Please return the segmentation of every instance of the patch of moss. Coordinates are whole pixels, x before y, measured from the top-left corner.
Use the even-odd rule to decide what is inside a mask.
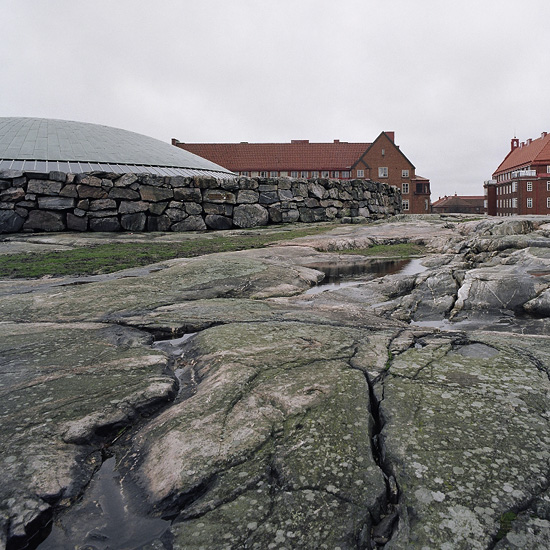
[[[501,514],[500,521],[500,527],[497,533],[496,537],[496,541],[499,541],[506,537],[507,533],[511,530],[513,521],[517,518],[517,514],[511,511]]]
[[[177,242],[124,242],[103,244],[62,251],[5,255],[0,256],[0,278],[34,278],[49,275],[89,275],[109,273],[125,269],[143,266],[176,258],[194,257],[208,254],[264,247],[273,243],[321,233],[333,229],[333,225],[292,229],[262,230],[234,232],[230,235],[213,236],[209,233],[197,238],[187,239]]]
[[[355,249],[343,251],[339,253],[347,254],[351,254],[389,258],[408,258],[414,256],[421,256],[426,254],[427,250],[424,245],[413,243],[396,243],[398,244],[374,245],[368,248],[362,249]]]

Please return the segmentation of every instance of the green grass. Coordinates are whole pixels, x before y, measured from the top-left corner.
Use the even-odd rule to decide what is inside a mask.
[[[426,247],[422,245],[413,243],[397,243],[399,244],[379,245],[374,245],[365,249],[356,249],[344,251],[340,253],[357,254],[367,256],[372,256],[390,258],[408,258],[414,256],[418,256],[425,255],[427,252]]]
[[[496,541],[499,541],[506,537],[507,533],[511,530],[513,521],[518,517],[514,512],[510,511],[501,515],[500,522],[500,527],[498,532],[496,536]]]
[[[129,268],[138,267],[166,260],[177,258],[192,257],[220,252],[233,251],[263,247],[277,241],[288,240],[300,237],[317,234],[331,230],[333,226],[324,225],[319,227],[299,229],[263,230],[236,232],[229,236],[213,236],[209,234],[197,238],[187,239],[177,242],[121,242],[84,247],[63,251],[0,255],[0,278],[35,278],[50,275],[85,275],[109,273]]]

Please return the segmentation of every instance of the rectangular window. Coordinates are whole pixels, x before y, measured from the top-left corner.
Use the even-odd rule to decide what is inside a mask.
[[[241,174],[239,175],[245,176],[249,176],[249,172],[247,171],[243,171],[239,173]]]
[[[532,208],[533,206],[533,199],[531,198],[527,198],[527,208]]]
[[[319,171],[312,171],[311,175],[313,179],[314,178],[318,178],[319,176]]]
[[[547,168],[547,173],[550,173],[550,165],[548,165]]]
[[[264,177],[264,178],[268,177],[268,172],[266,171],[260,171],[260,177]]]
[[[409,200],[403,200],[402,203],[403,211],[408,211],[409,209]]]
[[[547,191],[550,191],[550,181],[547,181]]]
[[[409,192],[409,183],[402,182],[402,193],[404,194],[408,194]]]
[[[357,170],[357,177],[360,178],[364,178],[364,170]]]
[[[296,171],[291,171],[291,177],[293,178],[297,178],[298,176],[298,172]]]
[[[517,192],[518,188],[518,186],[517,182],[513,182],[512,185],[512,190],[513,192]]]
[[[277,177],[278,176],[278,172],[276,171],[270,171],[270,177],[273,178]]]
[[[409,178],[409,170],[402,170],[402,178]]]
[[[350,172],[348,171],[342,171],[342,178],[350,178]]]
[[[387,178],[388,176],[388,168],[386,167],[379,167],[378,170],[378,177],[383,178]]]
[[[513,208],[517,208],[518,200],[517,198],[513,198],[512,201],[512,206]]]
[[[530,192],[533,190],[533,183],[531,182],[527,182],[527,191]]]
[[[329,172],[327,171],[322,171],[322,177],[324,178],[328,178],[329,176]]]
[[[308,178],[308,172],[306,171],[301,171],[300,173],[300,177],[303,178]]]
[[[550,197],[547,197],[547,209],[550,209]]]
[[[333,178],[339,178],[339,171],[331,171],[331,173],[330,177]]]

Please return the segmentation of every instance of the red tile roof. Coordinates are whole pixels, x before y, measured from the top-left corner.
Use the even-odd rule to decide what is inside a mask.
[[[440,198],[432,204],[432,208],[442,207],[459,206],[478,206],[483,207],[485,196],[461,196],[455,195],[453,196],[447,196]]]
[[[230,144],[210,143],[186,143],[176,142],[177,146],[211,161],[233,171],[278,171],[349,170],[352,166],[370,146],[370,143],[349,143],[336,140],[332,143],[311,143],[307,140],[294,140],[290,143],[234,143]]]
[[[534,140],[529,143],[516,148],[509,153],[494,173],[494,175],[534,164],[550,164],[550,134],[543,135],[539,138]]]

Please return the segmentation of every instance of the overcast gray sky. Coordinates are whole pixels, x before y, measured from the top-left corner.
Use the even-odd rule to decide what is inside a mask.
[[[172,136],[187,142],[286,142],[296,138],[314,141],[373,141],[382,130],[395,131],[397,143],[416,167],[417,173],[432,180],[432,201],[445,194],[483,194],[482,181],[488,179],[509,150],[510,140],[515,134],[522,142],[550,129],[550,0],[183,0],[0,0],[0,116],[48,117],[104,124],[146,134],[168,142]]]

